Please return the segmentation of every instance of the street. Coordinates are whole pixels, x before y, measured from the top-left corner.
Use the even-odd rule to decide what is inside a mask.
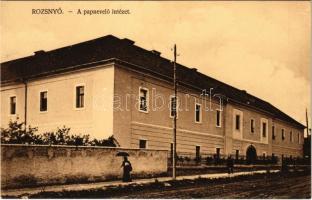
[[[175,180],[158,181],[157,178],[154,182],[138,183],[134,183],[126,185],[118,185],[77,190],[44,191],[34,194],[27,194],[18,197],[37,198],[138,198],[142,199],[155,198],[212,198],[216,199],[225,198],[305,198],[311,198],[311,176],[310,171],[300,171],[302,172],[276,173],[267,173],[235,176],[219,178],[203,178]],[[14,197],[12,196],[3,196],[6,197]]]
[[[194,186],[190,185],[188,186],[175,189],[165,190],[159,190],[152,192],[137,192],[134,194],[117,197],[120,198],[212,198],[216,199],[225,198],[229,198],[233,199],[238,198],[256,198],[254,199],[263,198],[311,198],[311,179],[310,175],[305,175],[297,177],[295,176],[287,177],[277,176],[261,178],[259,177],[253,180],[252,179],[235,182],[212,185],[213,184]]]

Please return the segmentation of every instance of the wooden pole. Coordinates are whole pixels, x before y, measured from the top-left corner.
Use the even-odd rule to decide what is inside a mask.
[[[176,133],[177,115],[177,88],[176,71],[176,55],[177,57],[176,50],[176,43],[174,46],[174,64],[173,75],[174,93],[173,103],[174,109],[173,127],[173,153],[172,158],[173,158],[172,174],[172,178],[175,179],[176,179]]]
[[[307,134],[307,138],[309,135],[309,129],[308,118],[307,107],[306,109],[306,124]]]

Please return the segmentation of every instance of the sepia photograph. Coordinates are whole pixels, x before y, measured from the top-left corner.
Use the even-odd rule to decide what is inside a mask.
[[[0,18],[0,66],[1,195],[3,199],[193,199],[311,199],[311,1],[47,1],[1,1]]]

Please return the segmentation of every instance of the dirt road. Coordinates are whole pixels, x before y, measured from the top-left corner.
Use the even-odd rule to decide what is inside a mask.
[[[244,175],[231,177],[211,179],[203,178],[176,180],[171,180],[163,182],[156,181],[148,184],[133,184],[122,186],[122,185],[111,187],[72,191],[52,192],[42,192],[32,195],[25,195],[29,198],[114,198],[140,198],[138,199],[158,198],[215,198],[214,199],[229,198],[233,199],[238,198],[294,198],[311,198],[311,175],[310,171],[301,171],[303,172],[277,173],[268,173],[262,174]]]
[[[253,180],[246,180],[235,182],[219,184],[212,185],[214,184],[194,186],[191,185],[175,189],[140,192],[135,192],[130,195],[120,196],[117,198],[213,198],[217,199],[224,198],[292,198],[311,198],[311,179],[310,175],[298,176],[300,177],[292,176],[286,176],[258,177]]]

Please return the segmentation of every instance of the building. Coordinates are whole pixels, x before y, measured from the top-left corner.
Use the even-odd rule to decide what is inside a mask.
[[[1,68],[1,127],[7,126],[9,120],[18,117],[28,125],[39,127],[39,132],[50,131],[64,125],[71,128],[71,132],[89,134],[93,137],[104,138],[113,135],[123,147],[161,149],[172,149],[172,89],[173,65],[171,61],[160,56],[160,52],[154,50],[148,51],[137,46],[130,39],[121,39],[109,35],[97,39],[50,51],[37,51],[34,55],[2,63]],[[194,68],[190,68],[177,64],[178,90],[177,151],[181,153],[204,154],[219,154],[285,156],[303,156],[303,138],[304,126],[269,103],[245,92],[200,73]]]

